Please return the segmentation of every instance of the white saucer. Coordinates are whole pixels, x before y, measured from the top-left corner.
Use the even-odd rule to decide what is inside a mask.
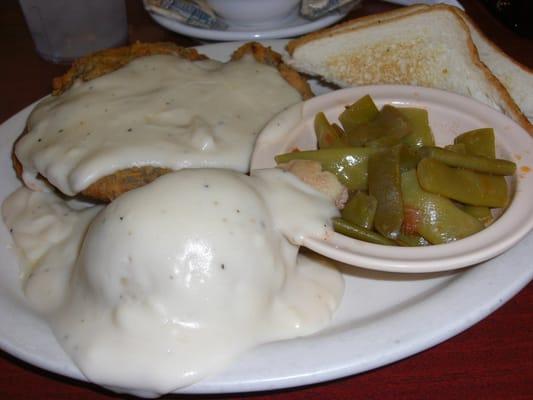
[[[335,23],[347,15],[349,10],[336,11],[316,20],[312,21],[306,19],[300,16],[297,9],[285,19],[267,26],[262,26],[256,30],[251,30],[251,26],[244,26],[229,24],[228,30],[219,30],[205,29],[191,26],[147,10],[151,17],[158,23],[164,27],[177,33],[200,39],[216,41],[231,41],[290,38],[324,28]]]

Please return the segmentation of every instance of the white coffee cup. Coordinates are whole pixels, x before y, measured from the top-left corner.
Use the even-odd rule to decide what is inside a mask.
[[[221,17],[228,22],[233,24],[247,26],[259,26],[273,23],[277,21],[281,21],[287,17],[298,7],[300,0],[207,0],[208,5]]]

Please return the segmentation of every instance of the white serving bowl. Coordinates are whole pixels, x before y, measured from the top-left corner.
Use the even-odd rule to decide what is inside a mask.
[[[207,4],[215,11],[215,13],[231,23],[244,26],[259,26],[282,20],[289,16],[299,4],[301,0],[211,0],[207,0]]]
[[[274,156],[297,149],[304,150],[316,149],[316,139],[313,127],[313,120],[317,112],[323,111],[331,122],[335,122],[345,106],[352,103],[367,94],[371,95],[376,104],[380,107],[387,104],[428,109],[429,121],[437,145],[451,144],[457,135],[468,130],[486,127],[493,127],[496,137],[497,156],[517,163],[517,173],[509,179],[512,194],[510,203],[497,220],[484,230],[466,238],[445,244],[433,245],[425,247],[403,247],[379,245],[361,241],[336,233],[326,240],[314,238],[305,238],[305,246],[327,257],[353,265],[376,270],[417,273],[450,270],[476,264],[496,256],[513,246],[531,230],[533,225],[533,140],[524,129],[504,115],[481,103],[459,95],[439,90],[411,86],[389,85],[371,85],[340,90],[321,95],[291,107],[274,118],[263,130],[258,138],[251,162],[251,169],[267,168],[275,166]]]

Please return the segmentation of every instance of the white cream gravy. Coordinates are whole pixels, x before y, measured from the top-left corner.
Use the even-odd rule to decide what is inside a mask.
[[[298,245],[304,236],[322,237],[331,232],[330,219],[339,213],[326,197],[290,174],[277,169],[254,171],[252,177],[227,170],[191,169],[167,174],[148,185],[124,194],[103,209],[73,210],[49,193],[34,193],[22,188],[3,203],[4,220],[13,233],[15,244],[25,254],[32,253],[32,272],[27,275],[26,294],[48,320],[59,342],[89,380],[112,388],[145,396],[155,396],[193,383],[219,370],[241,353],[261,343],[311,334],[328,323],[342,296],[343,282],[341,274],[322,260],[298,256]],[[63,247],[58,251],[57,242],[69,243],[71,257],[64,257]],[[54,266],[58,273],[37,279],[48,266]],[[33,225],[34,219],[52,222]],[[41,251],[32,251],[38,242]],[[60,295],[49,296],[50,291]]]
[[[299,93],[283,79],[275,68],[257,62],[251,57],[227,63],[212,61],[189,61],[170,55],[157,55],[136,59],[118,70],[87,82],[78,81],[62,95],[44,99],[32,112],[27,125],[28,132],[17,144],[15,152],[24,167],[23,179],[29,188],[43,190],[43,182],[36,179],[37,173],[45,176],[51,184],[67,195],[75,195],[99,179],[122,169],[147,165],[172,169],[208,167],[227,168],[243,172],[248,171],[251,153],[257,135],[263,126],[277,113],[301,100]]]

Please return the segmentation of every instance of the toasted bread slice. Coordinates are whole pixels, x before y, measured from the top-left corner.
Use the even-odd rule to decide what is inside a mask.
[[[404,84],[439,88],[471,97],[507,114],[533,135],[533,127],[504,85],[481,60],[468,26],[475,26],[457,8],[444,5],[417,5],[357,19],[289,42],[287,49],[289,54],[288,63],[301,72],[317,76],[342,87],[379,83]],[[520,66],[510,60],[502,60],[503,54],[492,49],[487,64],[497,57],[501,63],[513,65],[514,70]],[[495,47],[472,28],[475,37],[485,46]],[[523,67],[523,78],[515,78],[520,82],[530,79],[530,73]]]
[[[172,54],[193,61],[207,60],[207,57],[190,48],[182,48],[171,43],[136,43],[131,46],[115,49],[105,50],[83,58],[75,62],[72,67],[67,73],[53,80],[53,95],[60,95],[71,87],[76,80],[89,81],[118,69],[138,57],[160,54]],[[171,171],[170,169],[153,166],[144,166],[120,170],[110,175],[101,178],[80,192],[81,197],[98,202],[109,202],[123,193],[149,183],[162,175]],[[298,73],[283,63],[281,55],[266,47],[254,42],[243,45],[233,53],[232,60],[237,60],[246,56],[253,56],[256,61],[276,68],[281,76],[300,93],[302,99],[311,98],[313,94],[306,80]],[[22,177],[23,167],[13,150],[12,156],[14,168],[18,176]],[[46,176],[39,177],[46,180]]]
[[[507,55],[501,49],[485,36],[475,23],[463,10],[445,5],[440,5],[437,7],[444,7],[458,14],[464,21],[467,25],[470,31],[471,37],[477,49],[480,60],[486,65],[505,87],[522,112],[528,119],[530,123],[533,123],[533,96],[530,95],[533,91],[533,69],[523,65]],[[408,7],[403,7],[386,13],[376,14],[363,19],[363,18],[356,20],[363,24],[380,23],[401,16],[406,16],[421,10],[428,10],[432,6],[419,4]],[[331,30],[340,31],[355,28],[355,21],[350,21],[334,26]],[[290,47],[296,46],[298,41],[296,40],[289,43]],[[307,39],[311,38],[313,34],[307,36]]]

